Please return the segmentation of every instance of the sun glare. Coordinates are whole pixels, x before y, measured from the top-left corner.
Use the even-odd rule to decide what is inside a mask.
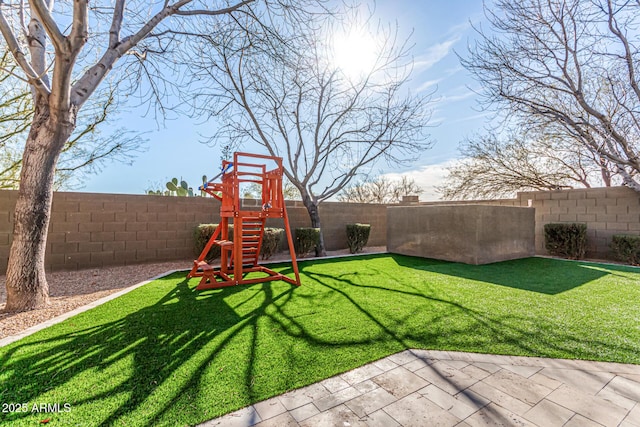
[[[376,57],[376,47],[374,39],[370,35],[359,32],[351,32],[344,34],[339,34],[334,37],[334,47],[333,45],[334,56],[333,61],[336,67],[340,68],[348,78],[355,79],[360,77],[370,72],[375,65]]]

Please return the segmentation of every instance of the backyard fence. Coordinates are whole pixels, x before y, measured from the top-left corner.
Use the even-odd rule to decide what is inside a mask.
[[[455,202],[428,202],[421,205],[483,204],[508,206],[531,207],[535,208],[535,244],[536,254],[547,255],[544,245],[544,225],[550,223],[568,223],[575,222],[587,224],[587,257],[594,258],[610,259],[612,255],[609,246],[613,235],[619,234],[640,235],[640,194],[626,187],[610,187],[608,188],[576,189],[538,192],[520,192],[515,199],[486,200]]]
[[[145,263],[155,261],[188,260],[194,256],[194,229],[198,224],[219,222],[219,203],[212,198],[58,192],[54,194],[51,219],[47,244],[46,267],[50,270],[73,269]],[[453,202],[426,202],[419,205],[445,205],[472,204],[529,207],[535,208],[535,248],[537,254],[545,254],[543,228],[544,224],[552,222],[579,222],[587,224],[588,240],[587,256],[594,258],[611,258],[609,246],[613,234],[640,235],[640,195],[627,187],[614,187],[540,192],[522,192],[514,199]],[[320,213],[327,250],[344,249],[348,247],[346,236],[346,223],[370,223],[371,229],[368,246],[385,246],[387,242],[387,205],[326,202],[320,205]],[[0,190],[0,273],[5,273],[13,227],[13,215],[17,192],[10,190]],[[311,226],[308,213],[300,201],[286,202],[292,228]],[[283,227],[281,220],[267,223],[270,227]],[[244,200],[246,206],[257,206],[257,200]]]
[[[194,230],[198,224],[219,222],[220,203],[213,198],[195,197],[180,197],[62,192],[55,192],[53,198],[52,213],[47,242],[45,265],[48,270],[70,270],[94,267],[136,264],[147,262],[194,259]],[[327,249],[331,250],[347,248],[346,224],[365,221],[373,225],[368,245],[383,247],[386,243],[386,205],[333,203],[328,202],[321,205],[320,211]],[[13,218],[17,191],[0,190],[0,274],[4,274],[6,270],[13,227]],[[301,202],[286,202],[292,228],[311,226],[308,214]],[[268,220],[269,227],[284,227],[281,220]],[[248,206],[258,206],[258,201],[248,199],[243,202]]]

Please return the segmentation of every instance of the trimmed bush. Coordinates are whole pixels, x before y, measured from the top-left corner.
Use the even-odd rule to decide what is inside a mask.
[[[610,247],[617,259],[626,263],[633,265],[640,265],[640,236],[634,235],[613,235]]]
[[[586,224],[578,223],[550,223],[544,225],[545,247],[550,254],[571,259],[579,259],[583,258],[586,252],[587,236],[587,228]]]
[[[358,252],[362,251],[363,247],[367,244],[370,233],[371,228],[370,224],[362,224],[356,223],[354,224],[347,224],[346,226],[347,242],[349,247],[350,253],[354,254]]]
[[[295,228],[295,248],[297,256],[303,257],[310,253],[313,249],[314,251],[320,240],[320,228],[309,228],[305,227],[303,228]]]
[[[284,229],[280,228],[265,228],[264,231],[263,239],[260,253],[263,260],[271,258],[278,250],[279,246],[284,234]]]
[[[199,256],[215,231],[218,225],[219,224],[200,224],[195,229],[194,235],[195,241],[195,255]],[[206,262],[220,257],[220,247],[214,244],[205,258]],[[228,225],[229,235],[229,240],[233,241],[233,224]]]
[[[215,231],[218,225],[219,224],[199,224],[195,229],[194,236],[195,242],[195,246],[194,250],[196,256],[199,256]],[[209,252],[205,258],[205,260],[212,260],[218,258],[220,255],[220,249],[218,246],[214,245]]]

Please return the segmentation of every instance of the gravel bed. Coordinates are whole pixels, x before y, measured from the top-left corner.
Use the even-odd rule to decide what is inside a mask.
[[[192,260],[166,262],[113,267],[97,268],[73,271],[63,271],[51,272],[47,274],[50,291],[50,305],[46,308],[19,313],[5,313],[1,311],[4,307],[6,300],[5,275],[0,276],[0,339],[16,334],[28,328],[85,305],[118,291],[172,270],[189,270],[192,265]],[[385,252],[387,247],[372,247],[364,249],[363,253]],[[279,253],[269,261],[289,260],[288,253]],[[339,251],[328,251],[327,256],[349,255],[348,249]]]

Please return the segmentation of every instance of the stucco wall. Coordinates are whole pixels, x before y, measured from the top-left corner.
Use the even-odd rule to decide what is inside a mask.
[[[513,199],[484,200],[453,202],[430,202],[420,204],[430,206],[446,204],[455,204],[459,205],[474,204],[531,207],[535,208],[535,236],[536,254],[547,255],[544,245],[544,225],[548,223],[565,223],[578,222],[587,224],[588,245],[586,257],[607,259],[612,257],[609,245],[614,234],[621,234],[640,235],[640,194],[627,187],[609,187],[605,188],[577,189],[518,193],[517,198]]]
[[[535,215],[534,209],[517,207],[478,205],[459,205],[387,207],[387,249],[391,252],[395,253],[474,264],[482,264],[532,256],[535,254],[534,235],[535,225],[534,221]]]

